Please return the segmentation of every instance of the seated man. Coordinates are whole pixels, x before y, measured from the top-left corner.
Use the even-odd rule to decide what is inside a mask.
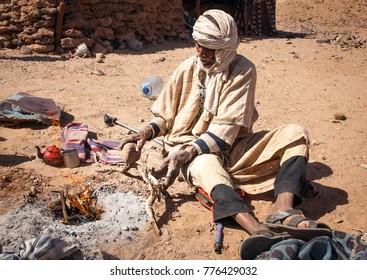
[[[316,236],[330,234],[328,227],[305,218],[300,210],[294,209],[301,201],[308,156],[308,134],[305,128],[298,124],[285,125],[269,132],[253,132],[252,127],[258,116],[254,103],[256,80],[256,68],[252,62],[236,52],[239,42],[236,23],[230,15],[220,10],[207,10],[196,22],[193,29],[193,37],[196,43],[197,54],[183,61],[174,72],[168,83],[158,97],[151,109],[154,116],[147,127],[122,141],[121,148],[127,143],[136,143],[139,151],[147,141],[159,136],[164,136],[164,159],[161,165],[153,169],[154,174],[162,179],[164,187],[168,188],[175,180],[180,172],[191,186],[200,186],[211,196],[215,203],[213,207],[214,222],[227,217],[232,217],[251,235],[260,232],[273,242],[284,239],[283,235],[276,234],[273,232],[287,232],[297,238],[310,239]],[[264,224],[259,223],[243,200],[234,189],[238,187],[251,194],[268,191],[274,188],[275,202],[270,216]]]

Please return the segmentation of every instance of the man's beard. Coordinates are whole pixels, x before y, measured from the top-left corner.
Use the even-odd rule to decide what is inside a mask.
[[[198,58],[200,59],[202,64],[204,67],[209,69],[214,64],[215,60],[216,59],[211,58],[201,57],[202,58]]]

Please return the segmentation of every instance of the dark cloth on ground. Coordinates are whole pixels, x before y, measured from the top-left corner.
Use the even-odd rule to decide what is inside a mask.
[[[293,238],[282,241],[272,246],[269,251],[263,252],[254,259],[257,260],[367,260],[367,244],[365,240],[363,240],[361,236],[350,234],[340,231],[332,230],[332,237],[322,236],[314,238],[307,242],[300,239],[295,239]]]
[[[83,252],[75,246],[71,245],[65,241],[61,239],[47,236],[41,236],[36,238],[28,240],[22,242],[17,251],[13,252],[0,252],[0,260],[84,260]]]

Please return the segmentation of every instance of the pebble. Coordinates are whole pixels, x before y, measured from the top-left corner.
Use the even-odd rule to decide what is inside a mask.
[[[331,120],[332,123],[341,123],[341,121],[336,119]]]
[[[343,113],[334,113],[334,119],[337,120],[341,120],[343,121],[347,119],[346,115]]]
[[[104,60],[105,56],[103,53],[97,53],[96,56],[96,62],[99,63],[103,63],[104,62],[103,58]]]
[[[91,72],[91,74],[99,76],[101,76],[105,75],[103,71],[98,69],[95,69],[95,70]]]

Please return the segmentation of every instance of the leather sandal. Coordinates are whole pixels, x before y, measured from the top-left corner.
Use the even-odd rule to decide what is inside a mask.
[[[329,226],[323,223],[319,223],[315,221],[309,219],[304,216],[301,210],[293,209],[283,211],[273,215],[269,215],[266,219],[264,225],[271,229],[272,231],[277,232],[286,232],[295,238],[301,239],[307,241],[319,236],[325,236],[332,237],[332,231]],[[296,227],[303,221],[308,221],[308,227],[304,228]],[[290,216],[294,216],[289,221],[287,224],[283,224],[284,220]]]

